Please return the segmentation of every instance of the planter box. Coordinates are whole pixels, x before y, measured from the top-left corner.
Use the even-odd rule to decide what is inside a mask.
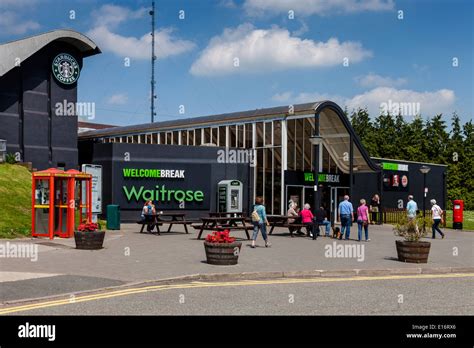
[[[427,263],[431,244],[430,242],[423,242],[419,241],[417,242],[403,241],[397,240],[396,243],[398,257],[399,261],[413,263]]]
[[[103,247],[103,243],[105,235],[105,231],[85,232],[75,231],[74,236],[76,245],[76,249],[93,250],[100,249]]]
[[[205,251],[206,253],[207,263],[215,265],[234,265],[238,263],[238,256],[239,258],[242,242],[226,243],[212,243],[204,242]]]

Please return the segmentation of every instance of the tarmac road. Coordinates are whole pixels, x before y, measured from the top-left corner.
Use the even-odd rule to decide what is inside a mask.
[[[68,301],[44,301],[27,305],[23,304],[8,308],[0,308],[0,314],[29,315],[73,315],[79,313],[83,315],[474,315],[474,274],[444,274],[367,277],[292,279],[276,279],[256,281],[210,282],[193,282],[182,284],[151,286],[118,291],[110,291],[84,297],[78,296]]]

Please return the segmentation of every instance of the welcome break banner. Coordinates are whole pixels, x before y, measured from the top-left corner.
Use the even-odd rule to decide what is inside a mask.
[[[146,200],[152,200],[158,210],[168,210],[189,209],[193,210],[210,208],[211,184],[211,169],[210,165],[202,164],[193,164],[165,163],[157,165],[152,165],[149,163],[124,162],[115,164],[113,186],[115,202],[120,205],[122,209],[141,209]]]

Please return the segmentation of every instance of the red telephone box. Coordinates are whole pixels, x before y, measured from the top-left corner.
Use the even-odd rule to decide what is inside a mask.
[[[454,200],[453,203],[453,229],[461,229],[462,231],[463,225],[462,227],[463,221],[463,211],[464,207],[463,200]]]
[[[60,237],[67,238],[72,237],[75,229],[75,224],[82,222],[84,216],[89,223],[92,217],[91,206],[91,201],[92,175],[72,170],[66,172],[55,168],[32,173],[32,236],[39,237],[48,237],[52,240],[55,235]]]

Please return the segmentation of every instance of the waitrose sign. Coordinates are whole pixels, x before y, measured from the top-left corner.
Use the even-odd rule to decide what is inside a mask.
[[[127,167],[121,169],[121,179],[123,183],[121,187],[122,194],[128,204],[132,204],[137,206],[147,200],[153,200],[156,205],[165,209],[174,209],[185,205],[186,207],[203,208],[208,203],[207,194],[209,175],[203,175],[205,170],[201,166],[197,172],[195,165],[192,171],[188,164],[186,169],[166,168],[131,168]],[[194,171],[200,175],[193,175]],[[190,174],[188,179],[188,173]]]

